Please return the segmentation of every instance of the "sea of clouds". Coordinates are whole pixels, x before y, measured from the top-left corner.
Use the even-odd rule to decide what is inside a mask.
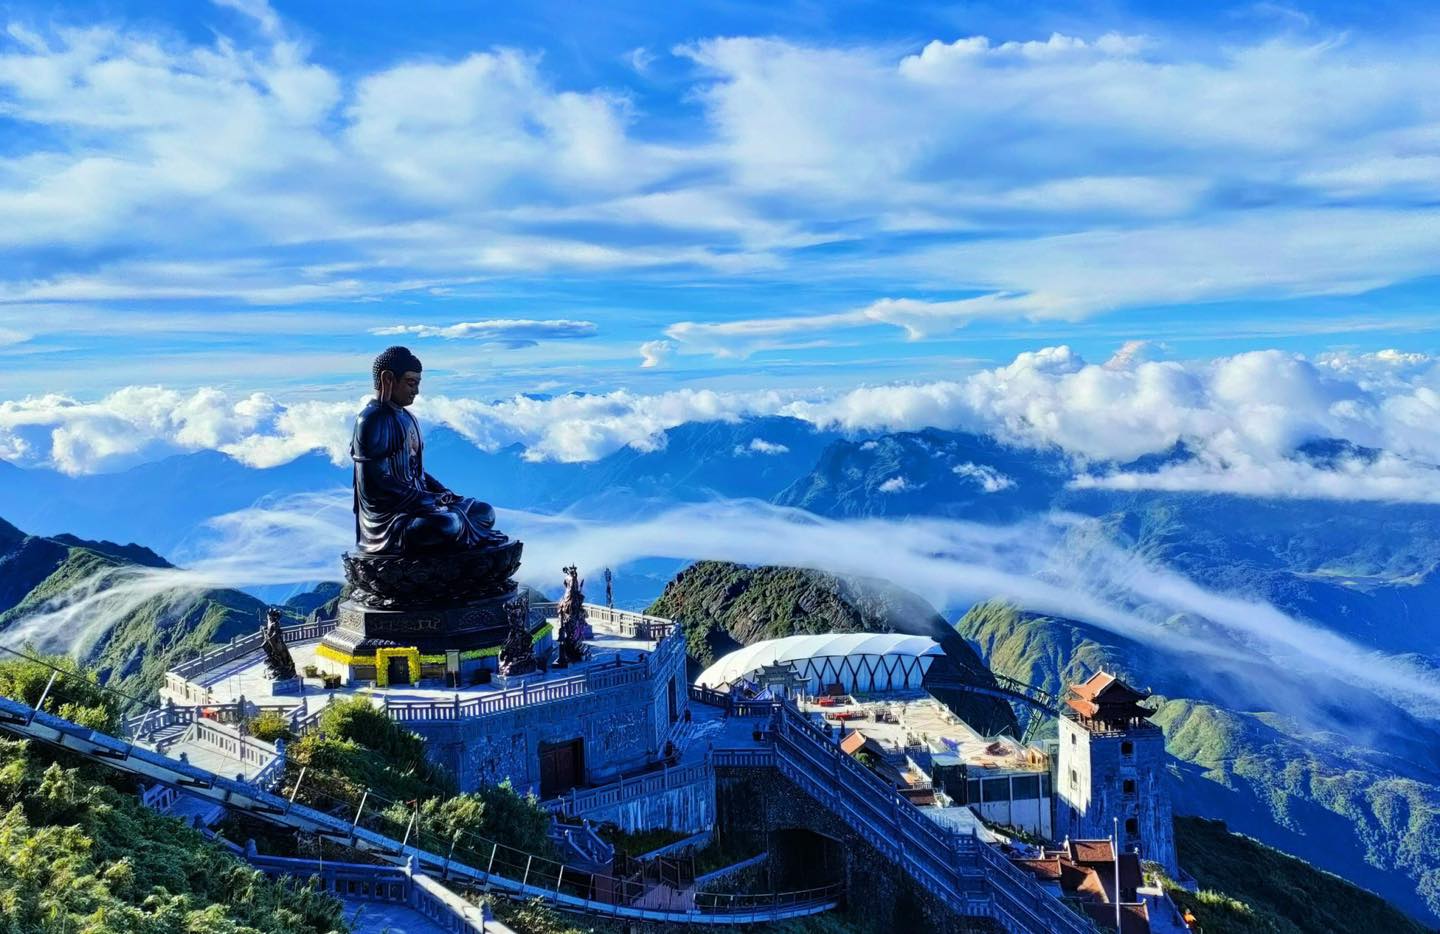
[[[553,583],[551,570],[569,563],[620,570],[641,559],[712,560],[805,567],[847,576],[881,577],[921,595],[938,607],[956,607],[995,597],[1037,612],[1079,619],[1184,660],[1198,672],[1224,673],[1255,701],[1319,727],[1331,717],[1312,688],[1316,678],[1342,682],[1401,705],[1419,716],[1440,718],[1440,677],[1401,657],[1373,651],[1261,602],[1209,590],[1175,571],[1113,546],[1103,535],[1087,534],[1088,519],[1059,514],[1001,527],[938,519],[834,520],[754,501],[725,501],[669,508],[644,518],[619,522],[501,510],[501,526],[526,543],[521,579],[540,588]],[[84,657],[128,613],[157,598],[179,609],[216,588],[251,588],[337,578],[336,556],[352,544],[354,530],[348,494],[302,494],[210,520],[194,557],[183,569],[131,567],[103,572],[0,634],[0,645],[37,647]]]
[[[532,460],[591,461],[628,445],[647,450],[663,443],[663,432],[678,425],[780,415],[858,436],[931,427],[986,433],[1020,447],[1063,450],[1075,463],[1077,485],[1131,489],[1207,490],[1254,495],[1440,503],[1440,365],[1427,355],[1394,351],[1313,357],[1267,349],[1199,361],[1161,360],[1149,345],[1131,344],[1105,362],[1089,362],[1065,345],[1021,353],[1011,363],[949,380],[868,386],[843,392],[673,390],[650,394],[627,391],[489,400],[423,395],[415,408],[424,425],[447,425],[487,452],[518,443]],[[346,463],[352,420],[363,399],[288,401],[261,393],[239,396],[213,389],[183,392],[156,386],[130,386],[90,402],[53,394],[0,402],[0,458],[25,466],[50,467],[72,474],[111,470],[174,452],[216,449],[256,468],[276,467],[310,451],[323,451],[338,464]],[[1115,467],[1143,455],[1167,452],[1181,442],[1194,457],[1146,472]],[[1296,446],[1315,439],[1340,439],[1354,446],[1320,462],[1295,456]]]

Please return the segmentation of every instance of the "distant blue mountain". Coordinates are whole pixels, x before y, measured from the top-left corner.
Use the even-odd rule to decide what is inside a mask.
[[[839,439],[824,450],[813,468],[776,496],[776,502],[839,518],[874,516],[941,516],[987,523],[1009,521],[1057,509],[1098,518],[1116,543],[1180,571],[1212,589],[1256,597],[1379,650],[1417,654],[1440,664],[1440,506],[1408,503],[1354,502],[1164,491],[1123,491],[1069,487],[1076,468],[1062,452],[1011,447],[984,436],[931,429],[859,439]],[[1293,457],[1320,466],[1378,458],[1379,452],[1333,438],[1299,445]],[[1088,473],[1117,471],[1148,473],[1194,459],[1184,443],[1125,464],[1085,466]]]
[[[1047,510],[1074,472],[1062,453],[1010,447],[986,436],[929,429],[858,440],[836,440],[824,450],[814,468],[787,486],[775,499],[777,503],[835,517],[923,515],[948,517],[984,522],[1006,522]]]
[[[48,469],[22,469],[0,461],[0,514],[38,535],[68,533],[87,538],[142,542],[168,556],[207,518],[247,507],[268,496],[332,489],[349,485],[349,471],[337,468],[325,456],[313,452],[281,466],[265,470],[253,469],[222,453],[206,451],[170,457],[117,472],[72,477]]]
[[[485,453],[452,429],[438,427],[426,433],[426,468],[452,488],[504,507],[552,512],[574,507],[592,515],[630,515],[658,504],[748,497],[769,500],[810,467],[838,434],[816,431],[803,421],[776,417],[728,423],[690,423],[664,432],[650,451],[624,448],[589,464],[526,461],[519,445]],[[0,460],[0,514],[39,535],[68,533],[88,538],[145,543],[164,555],[172,555],[208,518],[252,506],[268,497],[349,488],[351,467],[334,465],[324,454],[310,453],[281,466],[257,470],[219,452],[207,451],[174,456],[117,472],[72,477],[49,469],[24,469]]]

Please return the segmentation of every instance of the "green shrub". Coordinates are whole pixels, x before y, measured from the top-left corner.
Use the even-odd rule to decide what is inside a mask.
[[[23,742],[0,741],[0,932],[119,932],[145,934],[203,931],[230,934],[325,934],[346,929],[339,901],[297,884],[272,882],[179,821],[153,813],[105,782],[108,773],[59,766],[45,751]]]
[[[40,661],[11,657],[0,660],[0,694],[32,706],[38,703],[56,669],[61,671],[45,697],[44,710],[84,726],[110,733],[117,733],[119,725],[119,697],[102,690],[94,673],[83,669],[73,660],[59,655],[41,655],[29,649],[26,654],[35,655]]]
[[[291,741],[294,737],[289,721],[277,711],[264,711],[246,723],[251,736],[272,743],[278,740]]]

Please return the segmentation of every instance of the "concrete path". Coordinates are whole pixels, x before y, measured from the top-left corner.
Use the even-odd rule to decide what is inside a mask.
[[[346,920],[351,922],[350,930],[355,934],[445,934],[444,930],[413,909],[406,906],[389,903],[347,899],[343,901]]]

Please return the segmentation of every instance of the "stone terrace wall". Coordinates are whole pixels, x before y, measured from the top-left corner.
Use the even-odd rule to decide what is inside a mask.
[[[426,738],[428,751],[433,760],[453,771],[464,791],[509,779],[518,790],[539,789],[539,747],[544,744],[583,740],[584,769],[590,784],[604,783],[624,771],[641,768],[656,761],[674,726],[669,716],[669,683],[674,680],[678,688],[677,713],[682,718],[688,699],[685,689],[683,640],[675,639],[652,657],[656,668],[648,680],[481,716],[456,720],[407,720],[403,725]]]

